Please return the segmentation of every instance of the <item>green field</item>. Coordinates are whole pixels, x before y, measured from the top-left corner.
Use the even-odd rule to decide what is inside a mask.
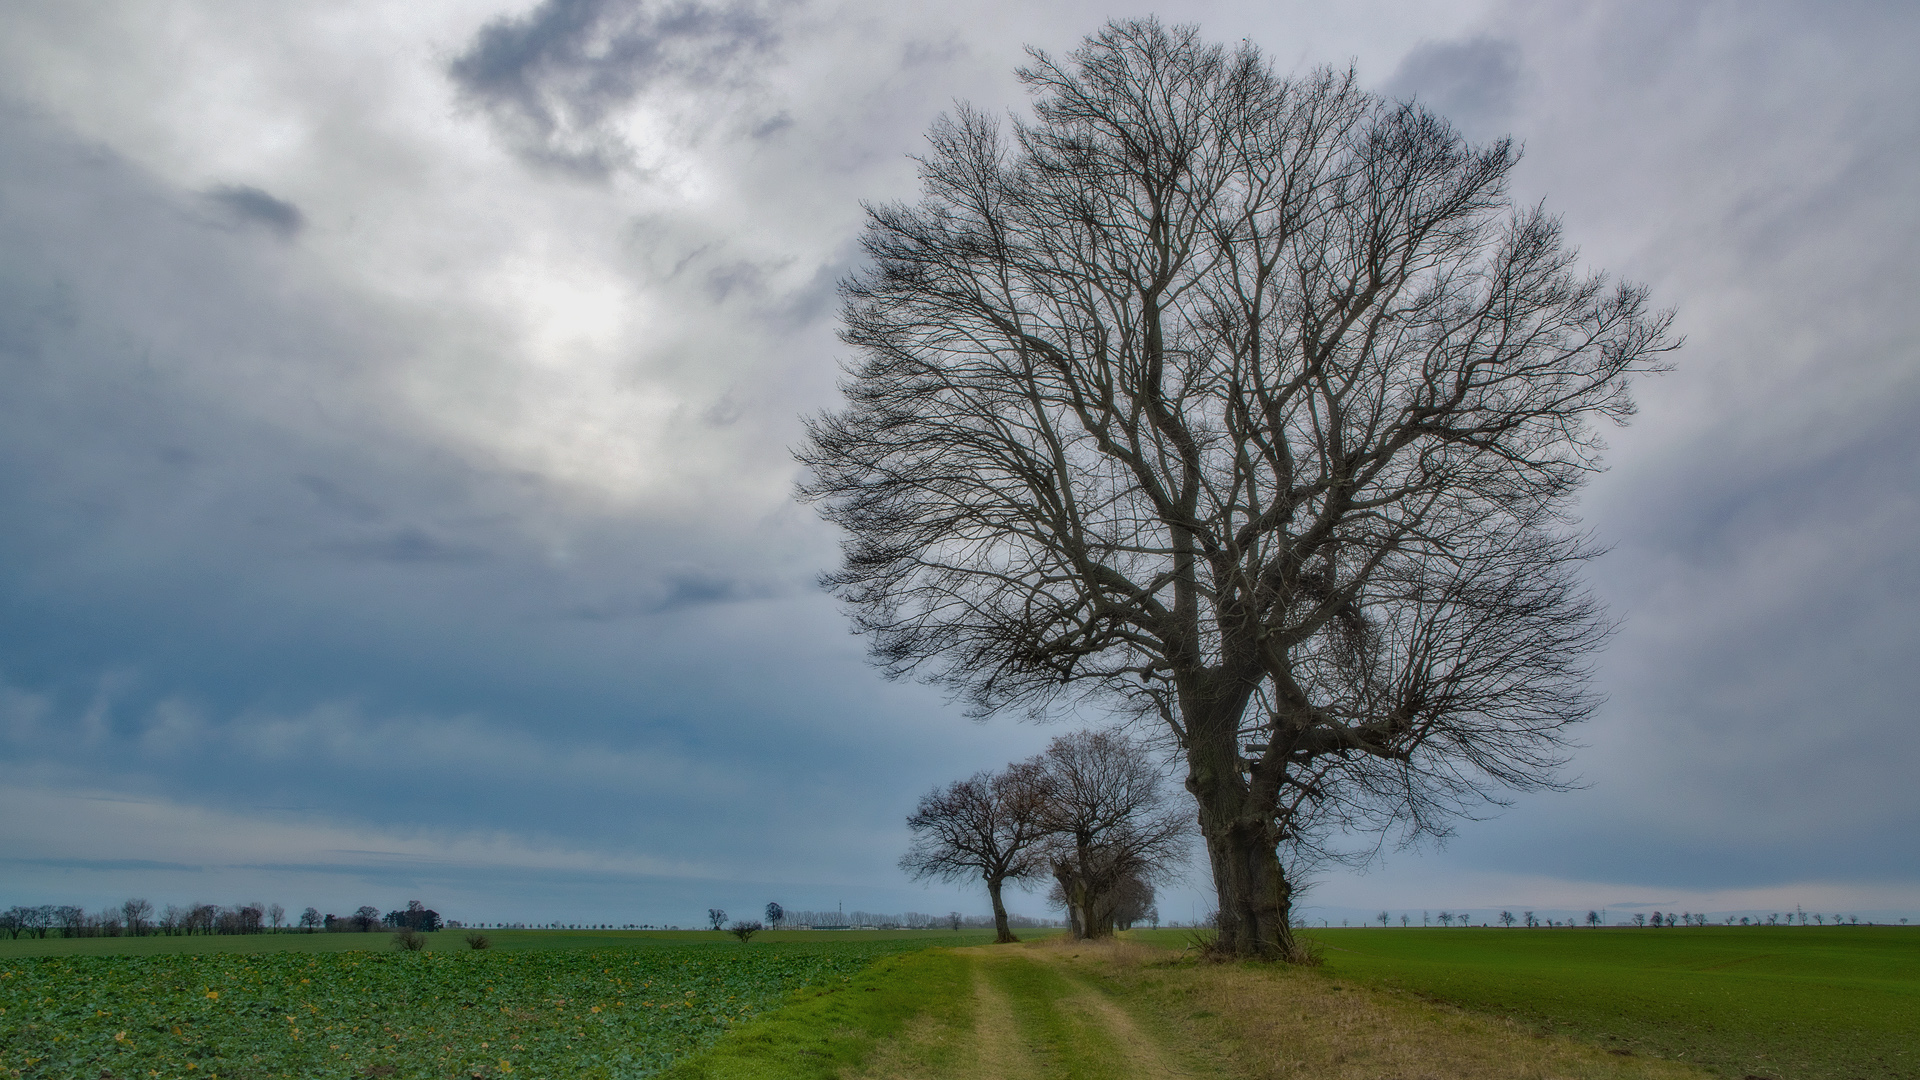
[[[1803,1078],[1920,1078],[1920,928],[1850,927],[1711,927],[1693,928],[1320,930],[1312,932],[1332,977],[1404,991],[1524,1022],[1615,1049],[1705,1064],[1728,1075]]]
[[[842,984],[879,957],[938,944],[974,944],[989,934],[769,932],[745,944],[709,933],[506,931],[493,934],[497,947],[473,952],[453,933],[437,934],[425,953],[341,950],[339,938],[367,947],[386,945],[386,935],[270,935],[224,938],[84,939],[10,942],[0,958],[0,1078],[126,1077],[503,1076],[642,1077],[714,1041],[738,1023],[784,1003],[797,988]]]
[[[1309,1012],[1323,1028],[1341,988],[1378,988],[1386,1015],[1433,1026],[1420,1001],[1442,1002],[1481,1016],[1615,1051],[1617,1062],[1686,1061],[1727,1077],[1779,1080],[1911,1080],[1920,1072],[1920,928],[1673,928],[1669,929],[1411,929],[1314,931],[1324,966],[1296,972],[1209,965],[1158,951],[1107,971],[1093,954],[927,949],[985,943],[989,932],[765,932],[746,945],[712,932],[499,931],[486,952],[467,950],[458,932],[435,934],[426,953],[394,953],[385,934],[0,941],[0,1078],[137,1077],[644,1077],[827,1077],[874,1061],[909,1061],[928,1075],[964,1076],[993,1045],[1081,1047],[1065,1058],[1087,1076],[1138,1072],[1140,1047],[1087,1020],[1097,999],[1129,1012],[1165,1053],[1203,1064],[1215,1012],[1183,1006],[1177,994],[1220,994],[1235,1007],[1321,999]],[[980,1027],[975,1016],[979,986],[1004,999],[1013,1028]],[[1129,940],[1181,948],[1184,930],[1126,934]],[[1453,1042],[1508,1038],[1485,1024]],[[951,1035],[925,1041],[926,1023]]]

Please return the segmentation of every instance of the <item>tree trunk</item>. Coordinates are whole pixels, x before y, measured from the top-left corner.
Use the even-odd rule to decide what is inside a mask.
[[[1291,929],[1291,888],[1277,854],[1279,835],[1272,806],[1264,806],[1241,774],[1236,736],[1238,714],[1233,712],[1233,722],[1190,727],[1188,788],[1197,799],[1199,823],[1207,846],[1217,892],[1219,949],[1236,957],[1291,961],[1300,957]],[[1225,737],[1199,738],[1209,728],[1227,733]]]
[[[1002,898],[1002,879],[990,877],[986,881],[989,892],[996,930],[996,943],[1011,943],[1018,940],[1011,933],[1006,912]]]
[[[1294,961],[1299,956],[1292,933],[1290,901],[1292,891],[1278,858],[1271,828],[1259,822],[1229,821],[1223,826],[1209,824],[1203,811],[1202,824],[1215,879],[1219,909],[1219,948],[1238,957]]]

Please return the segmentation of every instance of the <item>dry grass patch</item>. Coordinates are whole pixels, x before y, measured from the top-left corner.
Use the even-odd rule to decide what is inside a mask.
[[[1541,1036],[1514,1023],[1480,1017],[1405,996],[1344,985],[1318,971],[1250,964],[1210,964],[1161,950],[1123,942],[1037,949],[1030,955],[1051,960],[1102,989],[1147,1031],[1185,1058],[1215,1061],[1227,1075],[1276,1080],[1693,1080],[1712,1075],[1678,1063],[1614,1054],[1562,1038]]]

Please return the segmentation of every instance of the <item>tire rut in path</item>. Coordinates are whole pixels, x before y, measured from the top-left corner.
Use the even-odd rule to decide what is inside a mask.
[[[1179,1064],[1117,1004],[1063,964],[1053,961],[1044,949],[999,950],[981,949],[976,955],[975,1037],[978,1049],[977,1076],[996,1080],[1052,1080],[1057,1077],[1094,1078],[1117,1077],[1150,1080],[1194,1080],[1193,1074]],[[1025,1015],[1002,984],[1018,981],[1043,983],[1053,992],[1043,997],[1024,993]]]

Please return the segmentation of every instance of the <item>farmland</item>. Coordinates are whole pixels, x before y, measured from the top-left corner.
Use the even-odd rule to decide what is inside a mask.
[[[435,935],[436,952],[322,951],[341,937],[384,947],[385,935],[277,935],[250,941],[283,945],[279,951],[212,951],[221,938],[77,939],[11,943],[13,955],[0,957],[0,1077],[57,1079],[79,1076],[305,1077],[346,1074],[413,1077],[534,1075],[618,1078],[645,1075],[783,1001],[795,988],[842,982],[879,957],[934,944],[973,943],[981,934],[770,934],[745,945],[711,934],[501,932],[497,949],[467,951],[454,934]],[[122,955],[77,955],[115,943]],[[19,956],[29,946],[67,955]]]
[[[1063,943],[959,951],[972,978],[921,976],[920,1009],[931,1024],[901,1025],[898,1006],[875,1010],[868,1032],[902,1032],[878,1044],[868,1076],[972,1077],[998,1068],[1024,1075],[1334,1077],[1759,1077],[1771,1080],[1907,1080],[1920,1074],[1920,932],[1889,927],[1644,929],[1316,931],[1325,964],[1317,968],[1204,963],[1175,951],[1189,939],[1185,931],[1136,932],[1113,947]],[[861,1026],[844,1015],[810,1027],[798,1021],[807,1010],[848,1009],[912,989],[880,980],[875,994],[842,995],[774,1014],[676,1068],[686,1078],[832,1076],[832,1070],[791,1064],[802,1047],[821,1061],[864,1061],[818,1034]]]
[[[1520,1021],[1619,1051],[1701,1063],[1731,1074],[1817,1078],[1920,1076],[1920,930],[1897,927],[1701,927],[1654,931],[1642,929],[1414,929],[1314,931],[1331,977],[1401,991]]]
[[[981,945],[986,932],[765,933],[744,945],[711,932],[501,931],[488,951],[468,951],[457,933],[435,934],[427,952],[394,953],[380,934],[8,941],[0,955],[0,1077],[547,1077],[686,1077],[972,1076],[1004,1067],[1036,1076],[1510,1077],[1892,1079],[1920,1075],[1912,1018],[1920,1013],[1920,931],[1886,927],[1549,930],[1354,930],[1314,932],[1326,964],[1310,969],[1197,962],[1182,931],[1140,931],[1109,947],[1044,941],[1008,948],[927,948]]]

